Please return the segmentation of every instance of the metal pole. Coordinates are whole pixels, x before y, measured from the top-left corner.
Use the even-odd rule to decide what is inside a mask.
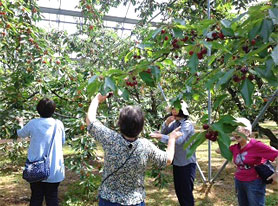
[[[252,128],[254,128],[257,124],[261,118],[264,114],[267,109],[274,100],[278,95],[278,88],[273,95],[266,104],[261,111],[252,124]]]
[[[169,103],[162,88],[159,82],[158,85],[158,86],[161,92],[163,97],[169,107]]]
[[[211,175],[211,142],[209,139],[208,144],[208,180],[210,183]],[[211,94],[209,89],[208,91],[208,122],[210,125],[211,121]],[[212,18],[211,17],[210,12],[210,0],[208,0],[207,7],[208,19]],[[211,56],[211,50],[209,47],[208,52],[208,56]]]
[[[262,109],[259,114],[256,118],[252,124],[252,129],[256,126],[259,121],[264,114],[267,109],[274,100],[277,96],[278,98],[278,90],[276,90],[272,97],[270,99],[267,103]],[[228,160],[226,160],[224,164],[223,164],[221,168],[215,176],[211,181],[212,182],[216,181],[215,180],[223,170],[226,166],[228,164]]]
[[[207,181],[199,165],[197,159],[196,161],[196,165],[199,172],[201,176],[203,183],[207,183],[205,182]]]

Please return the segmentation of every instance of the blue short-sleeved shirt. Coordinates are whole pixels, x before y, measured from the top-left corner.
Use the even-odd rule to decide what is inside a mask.
[[[31,120],[21,129],[17,131],[18,136],[23,138],[26,137],[30,137],[30,145],[28,151],[28,157],[29,161],[36,161],[42,159],[43,156],[47,155],[50,145],[54,130],[55,123],[57,124],[56,131],[49,157],[50,163],[50,176],[42,182],[50,182],[48,183],[61,182],[65,178],[63,153],[62,146],[65,142],[65,138],[64,125],[60,120],[56,120],[52,118],[37,118]]]

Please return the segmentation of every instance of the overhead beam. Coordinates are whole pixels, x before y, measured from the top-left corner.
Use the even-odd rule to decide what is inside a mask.
[[[46,13],[60,15],[70,16],[83,18],[84,16],[82,12],[80,11],[76,11],[60,9],[51,8],[43,7],[39,7],[41,13]],[[134,24],[138,24],[140,20],[128,18],[123,17],[119,17],[115,16],[105,15],[102,20],[116,22],[121,23]],[[156,22],[151,22],[149,23],[156,27],[160,24]]]
[[[58,23],[73,24],[77,25],[77,24],[79,25],[83,25],[83,23],[73,22],[60,20],[56,20],[46,19],[44,18],[40,20],[44,21]],[[119,27],[104,26],[105,28],[109,28],[117,30],[123,30],[132,31],[132,29],[125,28]]]

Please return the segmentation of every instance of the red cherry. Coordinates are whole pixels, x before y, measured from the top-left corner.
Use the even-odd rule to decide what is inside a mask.
[[[177,55],[175,55],[176,60],[179,56]]]
[[[250,74],[248,77],[248,79],[252,81],[253,80],[255,79],[254,75]]]
[[[205,48],[204,47],[201,51],[202,54],[207,54],[207,49]]]
[[[203,56],[202,52],[199,52],[197,53],[198,59],[202,59],[203,57]]]
[[[236,75],[233,76],[233,81],[236,82],[240,82],[241,79]]]
[[[224,35],[222,32],[218,34],[218,37],[223,40],[225,36]]]
[[[165,30],[161,30],[161,34],[164,34],[166,31]]]
[[[256,43],[257,42],[253,39],[251,42],[251,46],[252,44],[254,46]]]
[[[131,78],[134,80],[136,80],[136,77],[134,76]]]
[[[207,132],[205,135],[206,140],[207,139],[211,139],[212,135],[212,133],[211,132]]]
[[[165,36],[164,40],[165,39],[166,42],[169,38],[168,36]]]
[[[186,42],[188,40],[188,36],[186,36],[181,40],[184,42]]]
[[[207,130],[209,127],[209,125],[208,124],[204,124],[203,127],[203,129]]]
[[[151,69],[150,68],[145,72],[150,73],[151,73]]]
[[[109,92],[107,96],[107,98],[109,98],[113,96],[113,92]]]
[[[218,37],[218,33],[216,32],[214,33],[212,33],[212,35],[213,39],[217,39]]]
[[[195,53],[192,51],[193,50],[189,51],[189,55],[191,56]]]
[[[248,72],[248,68],[246,67],[242,67],[241,70],[242,73],[245,74]]]
[[[90,30],[93,30],[94,27],[91,25],[89,27]]]

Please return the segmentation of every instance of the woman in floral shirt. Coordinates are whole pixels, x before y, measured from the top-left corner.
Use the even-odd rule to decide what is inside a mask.
[[[101,122],[96,119],[96,114],[99,103],[104,102],[107,97],[100,94],[97,94],[95,98],[93,99],[89,108],[86,121],[88,126],[88,131],[95,139],[101,143],[105,154],[104,157],[104,168],[102,176],[102,183],[99,189],[99,206],[114,206],[127,205],[144,206],[145,193],[144,182],[145,171],[147,167],[147,163],[150,162],[160,168],[164,167],[172,162],[174,156],[175,144],[175,140],[182,135],[178,128],[171,133],[169,138],[168,145],[166,152],[160,150],[151,142],[144,138],[137,138],[143,128],[144,122],[144,116],[142,111],[139,107],[127,106],[121,110],[118,123],[121,133],[118,133],[104,126]]]

